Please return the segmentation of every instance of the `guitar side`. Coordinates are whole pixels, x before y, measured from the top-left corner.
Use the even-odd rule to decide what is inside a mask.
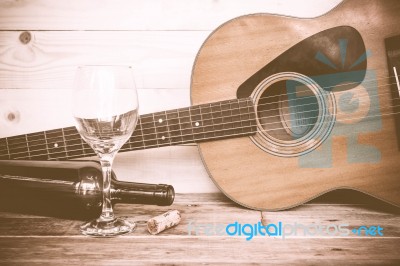
[[[246,207],[264,210],[279,210],[296,206],[331,190],[339,188],[352,188],[374,196],[396,205],[400,205],[400,155],[394,115],[380,115],[379,126],[372,130],[365,130],[350,138],[348,128],[344,127],[342,131],[330,137],[329,151],[322,151],[327,143],[309,153],[322,156],[329,163],[313,167],[302,165],[303,156],[286,158],[270,154],[257,147],[251,139],[247,137],[200,143],[201,156],[210,176],[216,184],[228,197]],[[384,39],[400,33],[398,29],[400,8],[399,1],[348,0],[325,15],[314,19],[302,19],[262,14],[240,17],[224,24],[211,34],[200,49],[193,68],[191,90],[192,104],[199,104],[236,98],[238,89],[248,78],[293,46],[312,35],[327,29],[343,25],[352,27],[360,33],[367,49],[371,54],[368,58],[368,70],[376,78],[377,102],[370,102],[371,105],[379,105],[382,109],[392,106],[393,102],[390,86],[385,86],[389,82]],[[358,145],[372,152],[376,151],[375,160],[359,161],[357,153],[350,152]],[[331,56],[335,56],[338,51],[332,51]]]

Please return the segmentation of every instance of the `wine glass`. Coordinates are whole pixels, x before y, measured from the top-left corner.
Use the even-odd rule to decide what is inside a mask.
[[[138,119],[138,99],[131,66],[92,66],[80,66],[77,71],[74,85],[73,104],[73,114],[76,121],[76,127],[81,136],[99,156],[103,175],[103,192],[102,213],[98,219],[88,222],[81,226],[81,231],[84,235],[97,236],[114,236],[128,233],[134,230],[136,226],[134,223],[114,216],[111,200],[110,192],[112,163],[116,154],[124,143],[129,139],[133,132]]]

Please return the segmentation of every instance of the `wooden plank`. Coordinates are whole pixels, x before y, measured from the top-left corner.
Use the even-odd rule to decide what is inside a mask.
[[[317,204],[304,205],[302,209],[291,210],[291,221],[304,222],[313,217],[313,223],[324,222],[324,218],[334,213],[340,216],[347,211],[350,221],[358,221],[359,217],[363,217],[362,223],[369,224],[382,221],[382,226],[393,225],[393,231],[382,237],[365,237],[361,236],[339,237],[310,237],[276,238],[265,236],[257,236],[247,242],[244,236],[236,236],[218,235],[215,230],[207,233],[200,228],[197,235],[194,230],[189,234],[189,224],[203,226],[222,224],[226,225],[235,221],[242,223],[255,223],[260,220],[260,212],[244,209],[228,200],[221,194],[178,194],[174,206],[168,207],[120,204],[116,209],[116,214],[133,217],[137,220],[146,220],[171,208],[181,210],[182,220],[179,225],[156,236],[149,235],[143,225],[138,227],[135,232],[121,237],[104,239],[81,236],[77,229],[81,222],[70,220],[0,212],[0,263],[54,264],[60,262],[71,264],[108,264],[156,263],[191,264],[208,263],[235,264],[268,263],[291,265],[318,264],[328,261],[335,264],[390,264],[400,262],[398,248],[400,241],[398,216],[371,209],[367,206],[331,205],[332,209],[323,208]],[[286,216],[285,212],[276,212],[276,216]]]
[[[305,230],[312,234],[316,233],[316,225],[322,230],[322,237],[331,237],[330,234],[337,238],[341,233],[345,233],[339,226],[345,229],[353,230],[365,226],[368,228],[374,226],[381,226],[383,237],[400,237],[400,217],[399,212],[395,213],[389,213],[376,210],[372,210],[366,205],[361,206],[357,205],[310,205],[306,204],[292,210],[282,211],[277,213],[265,212],[262,213],[262,221],[264,225],[273,224],[278,224],[280,221],[283,225],[288,224],[288,233],[292,230],[297,233],[295,237],[302,237],[306,234]],[[355,237],[355,232],[349,232],[351,237]],[[358,232],[365,237],[365,230]],[[308,227],[304,229],[302,225]]]
[[[130,30],[211,30],[228,20],[241,15],[261,12],[306,17],[313,17],[324,13],[338,4],[340,0],[321,1],[315,0],[307,0],[303,1],[291,0],[282,1],[278,0],[261,1],[255,0],[226,0],[222,1],[202,0],[157,0],[149,1],[133,0],[103,1],[99,3],[88,0],[82,1],[76,0],[65,2],[46,0],[38,0],[29,2],[9,1],[0,1],[0,29],[7,30],[23,29],[28,30]]]
[[[10,136],[52,129],[74,125],[71,108],[72,96],[72,90],[68,89],[57,89],[53,90],[41,89],[0,89],[0,138]],[[150,113],[170,109],[188,106],[190,105],[190,98],[188,90],[178,89],[138,89],[139,103],[139,110],[140,114]]]
[[[190,85],[191,68],[196,54],[202,43],[210,31],[186,31],[182,32],[172,31],[159,32],[137,31],[34,31],[27,33],[16,31],[0,31],[0,88],[28,88],[49,89],[72,88],[77,65],[92,64],[117,64],[133,66],[137,88],[182,88],[189,89]],[[21,35],[29,35],[30,41],[25,44],[20,41]]]
[[[294,239],[278,240],[271,238],[261,238],[246,242],[241,238],[219,237],[172,237],[155,236],[139,237],[129,236],[106,239],[81,237],[60,238],[56,237],[24,237],[12,239],[0,237],[0,256],[3,263],[55,264],[59,263],[75,265],[88,264],[92,265],[105,264],[131,265],[135,263],[180,264],[205,263],[210,264],[221,263],[227,265],[248,263],[279,263],[287,265],[322,264],[328,261],[335,264],[346,261],[344,265],[355,264],[363,265],[373,263],[379,265],[400,262],[398,250],[399,239],[357,239]]]
[[[372,208],[368,205],[351,205],[333,204],[324,206],[312,204],[306,204],[292,210],[269,213],[264,212],[261,216],[259,211],[251,210],[241,207],[228,199],[220,193],[207,193],[187,194],[178,193],[172,206],[161,207],[161,206],[117,204],[115,210],[117,215],[124,216],[133,221],[146,221],[152,217],[159,215],[170,209],[178,209],[182,215],[182,220],[179,225],[164,232],[159,236],[186,236],[190,235],[201,236],[217,235],[216,228],[219,224],[225,226],[237,222],[243,224],[254,224],[262,221],[264,225],[280,223],[294,225],[295,223],[309,226],[318,224],[324,226],[331,225],[348,224],[348,229],[363,226],[381,226],[383,230],[383,236],[376,236],[375,238],[400,238],[400,219],[399,212],[386,212]],[[60,219],[60,215],[53,215],[57,217],[47,217],[51,214],[45,212],[28,215],[12,209],[6,204],[2,204],[0,215],[0,235],[5,236],[80,236],[78,229],[82,220]],[[289,238],[365,238],[373,238],[351,234],[347,236],[334,235],[330,236],[326,234],[320,235],[305,235],[299,226],[298,234]],[[139,226],[133,236],[148,236],[145,226]],[[206,233],[206,226],[210,227],[210,231]],[[266,238],[258,235],[254,238]],[[223,231],[221,235],[228,236]]]
[[[241,208],[229,200],[220,193],[214,194],[180,194],[176,194],[176,198],[173,205],[164,207],[147,205],[136,205],[120,204],[116,205],[115,211],[118,216],[124,216],[133,221],[146,221],[152,217],[159,215],[171,209],[176,209],[181,212],[182,218],[180,225],[163,232],[162,235],[167,236],[189,236],[188,227],[189,222],[193,223],[193,228],[190,234],[196,235],[195,226],[199,227],[196,234],[200,236],[206,233],[204,228],[200,228],[202,224],[208,223],[213,225],[222,224],[226,225],[234,221],[238,221],[244,223],[249,222],[253,222],[257,223],[260,219],[260,215],[258,211]],[[28,216],[23,214],[6,212],[0,212],[0,236],[80,236],[79,227],[83,221],[32,215]],[[139,225],[133,236],[149,236],[145,225]],[[4,205],[3,210],[8,207]],[[47,213],[43,212],[42,215]]]

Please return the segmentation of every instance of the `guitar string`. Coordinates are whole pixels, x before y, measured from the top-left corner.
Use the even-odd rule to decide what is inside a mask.
[[[27,148],[29,153],[29,148],[33,151],[31,152],[36,152],[40,150],[35,149],[34,150],[35,146],[41,146],[45,145],[43,144],[34,145],[27,143],[27,147],[29,145]],[[71,136],[73,135],[77,137],[76,141],[77,139],[81,140],[80,135],[77,133],[73,134],[71,134]],[[62,147],[73,146],[71,145],[63,145],[65,146],[60,146]],[[49,138],[45,140],[48,141],[52,142],[51,141],[51,138]],[[4,150],[0,150],[0,152],[3,151],[9,151],[6,149],[2,149]],[[314,111],[312,110],[309,110],[304,112],[302,113]],[[267,116],[263,118],[270,118],[273,116]],[[279,122],[275,122],[273,123],[269,123],[268,125],[276,123],[281,123]],[[52,139],[57,138],[57,141],[59,141],[59,137],[55,137]],[[175,131],[180,131],[178,130],[170,130],[170,132]],[[65,144],[65,134],[63,137],[64,142]],[[166,133],[164,132],[160,132],[159,134]],[[310,117],[309,119],[313,118],[317,118],[315,117]],[[215,126],[218,126],[218,124],[215,124]],[[24,144],[26,144],[26,141],[24,141]],[[16,145],[14,142],[12,145]],[[287,122],[291,121],[293,120],[289,120]],[[72,140],[67,140],[70,141],[74,141]],[[77,145],[81,145],[79,144],[74,144]],[[152,140],[148,140],[146,141],[150,141]],[[20,153],[24,153],[26,152],[22,152]],[[278,116],[280,115],[275,115]],[[30,141],[33,142],[35,141]],[[379,109],[381,109],[380,107]],[[313,110],[315,111],[317,110]],[[132,143],[131,141],[130,143]]]
[[[58,157],[53,159],[64,159],[73,158],[77,156],[71,155],[73,156],[68,156],[67,152],[62,152],[46,153],[38,155],[30,156],[25,156],[13,158],[14,159],[28,159],[33,157],[44,156],[48,156],[57,154],[64,153],[67,155],[65,156],[59,156]],[[248,133],[238,133],[240,134],[235,133],[235,134],[224,135],[220,137],[223,138],[238,136],[243,135],[247,137]],[[399,114],[400,112],[395,112],[393,113],[387,113],[375,116],[369,116],[368,118],[385,116],[395,114]],[[78,157],[84,157],[93,156],[97,154],[91,149],[91,153],[90,154],[82,155],[84,156],[80,155]],[[196,141],[200,142],[203,140],[209,140],[214,138],[201,138],[196,140],[190,141],[196,143]],[[118,150],[121,152],[132,151],[131,147]],[[283,130],[280,128],[278,129],[262,130],[258,130],[254,132],[261,131],[261,132],[279,130]],[[167,145],[182,144],[186,144],[179,141],[180,142],[173,142],[167,143]],[[148,145],[149,148],[153,148],[160,147],[159,143],[153,145]],[[347,121],[355,119],[359,119],[361,117],[355,117],[357,118],[343,119],[340,121]],[[142,146],[137,149],[141,149],[146,148],[146,147],[147,146]],[[68,152],[81,151],[81,149],[80,149],[76,150],[73,150]],[[216,139],[220,138],[219,136],[215,136],[214,139]],[[203,132],[198,134],[208,134]],[[192,136],[195,134],[190,134],[188,135]],[[248,127],[254,127],[252,126],[245,126]],[[314,123],[312,124],[308,124],[310,125],[314,125]],[[307,125],[301,125],[303,127]],[[225,130],[227,129],[223,129],[221,130]],[[246,127],[241,127],[244,128]]]
[[[309,104],[305,104],[290,106],[280,107],[271,109],[267,109],[267,111],[281,110],[286,109],[290,109],[294,107],[302,107],[310,105],[315,105],[315,103],[307,103]],[[355,99],[370,98],[394,93],[391,91],[386,91],[386,92],[374,94],[358,97]],[[283,100],[281,101],[277,101],[269,103],[257,104],[255,104],[252,106],[257,107],[274,104],[278,104],[290,101],[291,100]],[[303,97],[294,99],[294,101],[301,100],[303,100],[307,98],[318,98],[315,96],[305,96],[307,97]],[[390,84],[381,85],[380,87],[393,85],[395,83],[388,83]],[[294,112],[292,113],[287,113],[290,114],[297,114],[300,112]],[[318,109],[310,110],[311,111],[319,111],[319,107]],[[394,98],[391,100],[395,100],[400,98]],[[356,90],[351,90],[352,93]]]
[[[270,102],[256,105],[254,103],[253,106],[257,107],[262,106],[290,101],[291,100],[280,100],[282,101]],[[373,97],[388,94],[393,92],[390,91],[388,92],[381,93],[377,94],[374,94],[368,97]],[[231,108],[227,110],[222,110],[217,112],[223,112],[236,110],[240,110],[240,108],[244,108],[239,106],[238,108]],[[27,134],[33,137],[39,134],[41,134],[44,132],[38,132],[34,133],[29,133]],[[397,83],[389,83],[387,84],[383,84],[377,87],[379,87],[393,85]],[[316,98],[314,95],[312,96],[301,97],[302,101],[306,98]],[[269,109],[270,111],[275,110],[288,108],[292,108],[290,107],[283,107],[281,108]],[[187,116],[179,116],[179,119],[186,118],[190,118],[188,117],[193,116],[195,115],[191,115]],[[205,115],[215,113],[213,112],[209,112],[207,113],[201,113],[197,115]],[[188,109],[193,110],[198,107],[200,108],[199,106],[195,106],[193,107],[188,107]],[[25,138],[25,134],[17,136],[12,136],[16,138],[21,137]],[[147,124],[152,124],[155,122],[153,121],[145,123],[142,123],[142,125]],[[299,107],[309,105],[311,104],[304,104],[302,105],[296,105]],[[231,104],[233,103],[224,103],[226,104],[221,103],[221,105],[226,105]],[[357,89],[353,89],[350,91],[354,92],[358,90]],[[271,97],[277,97],[280,95],[275,95]],[[358,97],[358,99],[362,98],[364,97]],[[249,99],[247,98],[241,98],[244,99]],[[173,109],[176,110],[181,110],[179,109]],[[53,129],[56,130],[61,130],[59,129]],[[69,129],[67,128],[69,127],[65,128],[63,129]],[[238,101],[241,99],[237,99]],[[214,103],[210,103],[210,105],[212,104]],[[206,108],[210,108],[212,107],[208,107]],[[48,131],[52,131],[54,130],[50,130]],[[362,91],[362,88],[358,88],[361,89]],[[284,95],[286,94],[281,94]]]
[[[340,83],[337,85],[335,85],[322,87],[320,88],[325,90],[325,89],[345,87],[356,84],[361,84],[378,81],[383,79],[387,79],[396,78],[396,75],[381,75],[383,76],[378,76],[378,78],[376,78],[365,80],[352,82],[344,83]],[[307,90],[291,92],[292,93],[284,93],[271,96],[265,96],[260,98],[260,100],[262,99],[266,99],[272,97],[289,95],[301,93],[310,91],[308,88]],[[385,85],[389,84],[393,85],[398,84],[395,82],[391,83],[383,84]],[[298,82],[301,86],[305,86],[307,85],[299,82]],[[318,83],[314,81],[315,80],[312,80],[316,83]],[[352,91],[355,89],[351,89]],[[376,86],[379,87],[381,86]]]
[[[81,139],[79,133],[76,131],[75,133],[71,134],[68,135],[64,133],[63,138],[63,140],[68,141],[80,140]],[[311,112],[319,111],[320,108],[316,109],[313,109],[305,111],[299,112],[288,113],[287,115],[299,114],[303,114]],[[280,117],[280,115],[268,115],[270,116],[266,116],[260,117],[263,119],[267,119],[275,117]],[[51,142],[55,139],[58,140],[62,137],[60,136],[56,136],[58,137],[46,138],[47,141]],[[377,108],[369,108],[369,112],[377,110],[381,110],[386,109],[384,108],[379,107]],[[178,129],[177,130],[173,130],[157,132],[159,134],[168,133],[166,132],[182,131]],[[36,146],[42,146],[45,144],[40,144],[36,145],[30,144],[28,148],[33,148]],[[182,125],[182,123],[174,124],[169,124],[168,122],[168,127],[173,126]],[[269,123],[265,123],[262,125],[270,125],[280,123],[278,120],[278,122]],[[70,137],[75,136],[79,137],[75,139],[66,139],[66,137]],[[25,140],[24,142],[17,143],[19,144],[14,143],[11,145],[25,144],[26,142]],[[286,120],[286,122],[290,122],[297,121],[297,119],[292,119],[294,120]],[[277,108],[275,109],[269,109],[265,111],[278,110],[281,108]],[[225,124],[226,123],[223,123],[219,124],[213,124],[213,126],[217,126]],[[155,129],[158,127],[151,127],[144,130],[148,130],[151,129]],[[213,119],[203,119],[202,122],[207,121]],[[39,141],[41,140],[34,140],[29,142],[31,143]],[[387,106],[386,108],[391,108],[397,106]],[[242,115],[247,115],[252,113],[246,113],[244,114],[239,114]],[[319,117],[318,116],[316,117],[309,117],[309,119],[315,118]],[[310,105],[308,104],[304,104],[306,105],[298,105],[301,106]],[[5,149],[1,150],[0,151],[1,152],[7,150]],[[246,120],[242,120],[240,121],[246,122]],[[378,95],[374,95],[370,97],[373,97]],[[163,126],[161,127],[167,127],[167,125]],[[225,117],[221,117],[222,120]],[[241,122],[239,121],[233,121],[236,122]],[[38,150],[34,150],[32,151],[36,151]],[[185,124],[189,124],[189,121],[188,123]],[[153,139],[148,140],[149,141]],[[151,133],[154,134],[156,133]]]
[[[202,134],[215,133],[219,131],[231,130],[235,130],[235,128],[231,128],[227,129],[214,130],[207,132],[199,132],[185,135],[181,135],[174,137],[169,137],[169,142],[165,143],[165,145],[172,145],[181,143],[185,140],[175,142],[171,142],[171,138],[181,138],[185,136],[201,135]],[[339,121],[349,121],[362,118],[362,119],[366,119],[375,117],[380,116],[384,116],[392,114],[396,114],[400,112],[389,113],[383,113],[380,115],[371,116],[354,117],[347,119],[342,119]],[[34,150],[35,152],[42,151],[47,151],[43,154],[36,154],[32,156],[25,156],[16,158],[14,159],[28,158],[42,156],[46,156],[51,154],[45,148],[40,150]],[[237,133],[233,134],[220,136],[215,136],[212,138],[228,137],[233,136],[248,135],[248,133]],[[277,128],[273,129],[268,129],[262,130],[258,129],[257,131],[265,132],[269,132],[277,130],[281,130],[284,128]],[[76,150],[63,151],[53,152],[53,154],[61,153],[65,153],[77,151],[83,151],[80,148]],[[202,138],[196,139],[192,138],[192,140],[186,140],[192,142],[213,139],[211,138]],[[292,128],[310,126],[317,124],[315,122],[310,124],[301,125],[295,126],[290,127]],[[155,144],[153,145],[146,145],[149,147],[159,147],[161,144]],[[19,153],[13,153],[13,155],[26,154],[26,152],[21,152]],[[130,148],[121,149],[121,151],[133,150]],[[248,126],[242,127],[240,129],[249,127],[253,127],[256,125],[252,125]],[[127,144],[131,144],[136,142],[127,141]],[[139,149],[147,147],[144,145],[139,147]],[[83,146],[80,144],[70,145],[72,146],[78,146],[76,145]],[[264,125],[272,124],[270,123],[265,123]],[[153,140],[158,142],[158,138]],[[65,158],[72,157],[67,155]],[[255,119],[247,121],[255,121]],[[58,147],[63,149],[63,146]],[[157,135],[156,132],[152,134]],[[321,122],[324,123],[330,123],[328,122]],[[276,123],[281,123],[279,122],[273,122]],[[136,141],[139,142],[144,142],[142,141]],[[239,121],[236,123],[240,123]],[[93,150],[90,151],[93,152]],[[320,124],[322,123],[317,123]],[[191,129],[186,129],[189,130]],[[146,140],[149,141],[151,140]]]
[[[76,133],[68,135],[64,134],[63,137],[65,140],[65,137],[76,136],[79,138],[75,139],[69,139],[68,141],[80,140],[80,136],[78,132],[76,132]],[[369,98],[381,95],[391,93],[391,91],[387,92],[374,95],[370,95],[364,96]],[[46,138],[47,141],[52,142],[53,138],[59,140],[60,136],[50,138]],[[37,145],[29,145],[29,148],[33,148],[36,146],[42,146],[45,144],[39,144]],[[318,108],[319,109],[309,110],[300,113],[304,113],[308,112],[317,111],[320,109]],[[25,141],[18,143],[14,143],[11,145],[17,145],[22,144],[27,142]],[[268,111],[283,109],[286,107],[282,108],[270,109]],[[280,115],[273,115],[275,116],[271,116],[263,117],[264,118],[269,118],[278,116]],[[169,125],[168,123],[168,126],[180,125],[183,123],[177,123],[179,124],[175,124]],[[155,129],[158,127],[151,127],[149,128],[144,129],[146,130],[151,129]],[[294,113],[290,113],[287,115],[294,114],[299,114],[299,111]],[[311,105],[309,104],[305,104],[303,105],[298,105],[298,107],[304,106],[307,105]],[[213,120],[212,118],[210,119],[205,119],[201,121],[212,120]],[[25,140],[25,135],[22,135],[18,137],[23,137]],[[4,150],[0,150],[0,152],[5,151],[8,149],[2,149]],[[231,111],[235,109],[234,107],[234,109],[226,110],[224,111]],[[155,123],[155,121],[151,121],[153,122],[147,122],[150,123]],[[160,132],[159,134],[166,133],[164,132]],[[218,126],[218,124],[214,124],[214,126]],[[32,135],[36,133],[33,133],[32,133],[28,135]],[[221,119],[225,118],[222,115]],[[359,97],[358,99],[363,98],[363,97]],[[261,104],[259,105],[254,105],[257,106],[261,106]],[[244,114],[237,114],[240,115],[246,115]],[[208,114],[206,113],[204,114],[200,114],[203,115]],[[391,84],[385,84],[388,85],[393,85]],[[288,120],[287,122],[288,122],[292,120]],[[32,142],[30,143],[34,142],[36,141],[30,141]],[[218,119],[219,118],[214,118],[214,119]],[[276,123],[280,123],[278,122],[273,122]],[[173,130],[176,131],[180,131],[178,130]],[[36,150],[31,150],[34,151],[38,151]],[[302,97],[302,99],[304,98],[306,97]],[[287,107],[285,108],[289,108],[291,107]],[[226,117],[230,117],[232,116],[228,116]],[[184,117],[180,117],[178,118],[182,118]],[[316,117],[312,117],[310,118],[314,118]],[[393,107],[395,106],[390,106]],[[239,109],[241,108],[236,108]],[[38,141],[40,140],[35,140]]]
[[[259,98],[259,100],[273,97],[277,97],[285,95],[294,94],[296,94],[309,91],[309,90],[305,91],[297,91],[293,93],[279,94],[276,95],[263,97]],[[282,103],[290,101],[291,100],[280,100],[280,101],[264,103],[264,104],[252,105],[256,107],[265,105],[269,105],[278,103]],[[178,111],[182,109],[188,109],[189,112],[193,110],[200,109],[201,109],[201,105],[196,105],[198,106],[190,106],[192,107],[174,109]],[[376,86],[377,88],[390,85],[394,85],[398,83],[386,83],[388,84],[383,84],[379,86]],[[342,84],[335,87],[343,86],[346,86],[350,84],[357,84],[360,82],[353,82],[355,83],[350,83]],[[309,96],[301,97],[302,101],[306,98],[315,98],[314,94]],[[230,111],[238,109],[240,109],[240,107],[236,108],[232,108],[228,110],[221,110],[221,112],[226,111]],[[391,93],[391,91],[383,93],[381,93],[373,96],[383,95],[386,94]],[[356,88],[351,90],[351,92],[356,92],[358,89],[363,90],[363,88]],[[38,132],[36,133],[29,133],[30,136],[35,136],[35,134],[40,134],[43,132]],[[179,117],[179,119],[184,118],[188,118],[192,116],[190,114],[189,116],[185,116]],[[204,115],[213,113],[214,112],[211,112],[207,113],[201,113],[198,115]],[[233,104],[230,102],[228,103],[221,103],[221,107],[223,105]],[[291,108],[289,107],[281,107],[283,108],[269,109],[271,110],[275,110],[285,108]],[[25,137],[26,133],[22,135],[18,135],[21,137]],[[299,107],[301,106],[310,105],[308,104],[304,104],[302,105],[298,105]],[[212,102],[211,104],[210,102],[210,107],[206,107],[208,108],[212,108],[211,106]],[[152,122],[146,122],[149,123],[154,123],[154,121],[150,121]],[[323,87],[326,88],[331,88],[329,87]],[[141,123],[143,124],[141,125],[145,124],[147,123]],[[359,97],[357,98],[361,98],[363,97]],[[242,99],[246,99],[248,98],[244,98]],[[17,137],[19,136],[15,136],[13,137]]]
[[[359,97],[356,99],[361,99],[365,97],[371,98],[392,93],[391,91],[387,91],[387,92]],[[18,143],[13,143],[14,146],[21,144],[26,144],[26,135],[21,135],[19,136],[14,136],[14,138],[22,137],[25,140]],[[281,103],[285,101],[276,101],[278,102],[265,103],[263,104],[253,105],[254,107],[258,107],[272,104]],[[314,109],[301,112],[296,112],[290,113],[289,111],[288,115],[318,111],[319,109]],[[266,111],[272,111],[281,109],[282,110],[287,109],[291,109],[292,107],[288,106],[284,107],[269,109]],[[63,133],[63,138],[80,135],[78,132],[71,134],[67,134]],[[231,112],[235,110],[239,110],[244,107],[239,107],[237,108],[232,108],[228,110],[222,110],[217,112],[227,112],[225,111]],[[52,137],[47,138],[45,137],[46,140],[52,142],[53,138],[59,140],[60,136]],[[44,132],[40,132],[34,133],[27,134],[31,137],[38,136],[36,135],[41,134]],[[315,103],[308,103],[310,104],[296,105],[296,107],[302,107],[310,105],[315,105]],[[179,122],[176,124],[168,124],[168,126],[175,126],[183,124]],[[152,124],[157,122],[155,121],[150,121],[152,122],[142,123],[142,125],[147,124]],[[201,113],[197,116],[205,115],[214,113],[210,112],[208,113]],[[37,145],[30,145],[30,148],[34,148],[36,146],[42,146],[43,144]],[[203,122],[209,120],[213,120],[213,117],[209,119],[204,119],[200,121]],[[264,118],[270,118],[279,116],[278,114],[273,116],[269,116]],[[394,85],[391,83],[383,85],[379,86],[381,87],[390,85]],[[175,119],[180,119],[189,117],[190,116],[184,116]],[[222,120],[223,118],[235,116],[235,115],[229,116],[221,116]],[[155,129],[159,127],[149,127],[145,129]],[[81,138],[75,139],[70,139],[67,141],[73,141]],[[0,150],[0,152],[8,150],[6,149]],[[30,143],[37,141],[41,141],[39,140],[34,140]],[[302,101],[303,99],[308,97],[301,97]],[[236,115],[244,115],[240,113]],[[316,96],[311,96],[314,98]],[[215,120],[219,118],[214,118]],[[288,122],[292,120],[288,120]],[[215,124],[216,126],[219,124]],[[351,91],[354,92],[354,90]]]
[[[238,134],[224,135],[224,137],[239,135],[242,135],[247,133],[242,133]],[[31,156],[34,157],[44,155],[45,155],[49,154],[47,153],[44,154]],[[269,129],[267,130],[260,130],[263,131],[272,131],[277,129]],[[382,114],[382,116],[392,114],[392,113],[386,113],[388,114]],[[156,147],[160,145],[156,144],[155,145],[151,145],[151,146]],[[356,118],[353,118],[349,119],[344,119],[347,120],[358,119]],[[207,134],[207,132],[202,132],[204,133],[197,133],[200,134]],[[204,141],[210,138],[203,138]],[[222,129],[218,131],[226,130],[227,129]],[[280,130],[282,130],[282,128],[277,128]],[[314,123],[312,124],[308,124],[310,125],[314,125]],[[188,134],[192,136],[194,134]],[[181,137],[185,136],[183,135],[179,136]],[[70,151],[68,152],[73,152],[74,150]],[[182,143],[180,142],[174,142],[177,143]],[[368,116],[371,117],[375,117],[373,116]],[[304,126],[306,125],[302,125],[300,126]],[[201,141],[202,139],[198,139]],[[59,153],[61,152],[57,152],[55,153]],[[393,113],[394,114],[396,114],[397,113]],[[65,157],[68,158],[68,157],[69,156]],[[362,117],[365,118],[367,117]],[[250,127],[252,126],[247,126]],[[76,144],[79,145],[81,144]],[[17,154],[12,154],[15,155]],[[344,121],[343,119],[342,121]],[[74,146],[76,146],[75,144]],[[63,153],[62,151],[61,153]],[[172,143],[171,144],[172,146]],[[80,149],[79,150],[80,152]]]
[[[276,97],[284,95],[295,94],[302,92],[300,91],[295,91],[297,92],[283,94],[264,97],[260,98],[261,99],[269,98],[272,97]],[[351,83],[346,83],[337,85],[336,87],[345,86],[347,86],[353,84],[358,84],[361,82],[349,82]],[[281,103],[290,100],[283,100],[285,101],[280,101],[255,105],[254,106],[268,105],[273,104],[280,102]],[[380,77],[377,79],[363,80],[362,83],[365,83],[370,81],[374,81],[382,79],[386,79],[386,77]],[[195,106],[193,107],[189,107],[189,112],[190,110],[194,110],[197,108],[202,108],[199,106]],[[395,83],[389,83],[382,85],[376,87],[379,87],[397,84]],[[234,108],[233,109],[227,110],[221,110],[221,112],[226,111],[231,111],[236,109]],[[310,97],[315,98],[315,96],[305,96],[307,97],[302,97],[302,99]],[[226,105],[232,103],[221,103],[221,105]],[[31,133],[28,135],[34,136],[35,133]],[[358,89],[353,89],[350,91],[354,92]],[[388,94],[387,93],[382,93],[375,96],[386,94]],[[208,113],[202,113],[200,115],[210,114]],[[22,143],[14,143],[14,145],[17,145]],[[20,135],[20,137],[25,137],[25,135]],[[389,76],[389,78],[396,77],[394,76]],[[329,88],[333,86],[328,86],[330,87],[326,87],[324,88]],[[40,134],[43,132],[39,132],[36,134]],[[150,122],[147,123],[154,123],[154,121]],[[189,117],[190,117],[190,113],[189,115],[185,117]],[[181,118],[186,118],[184,117],[178,117]],[[211,103],[209,108],[211,108]],[[388,93],[391,93],[390,90]],[[301,106],[303,105],[299,105],[299,107]],[[237,109],[241,109],[239,108],[241,107],[237,108]],[[289,108],[291,107],[287,107],[285,108]],[[282,108],[278,108],[276,109],[280,109]],[[180,109],[176,109],[177,111]],[[275,109],[271,109],[269,110],[273,110]],[[56,138],[58,137],[54,137],[52,138]],[[363,88],[358,88],[361,89]],[[302,91],[305,92],[307,91]],[[19,136],[14,136],[17,137]]]
[[[379,80],[384,79],[396,77],[397,76],[392,76],[388,75],[390,76],[384,76],[386,77],[380,76],[379,78],[375,79],[364,80],[359,82],[350,82],[336,85],[335,88],[344,86],[348,86],[354,84],[365,83]],[[298,91],[291,93],[286,93],[269,96],[266,96],[259,98],[259,100],[273,97],[277,97],[281,96],[288,95],[296,94],[309,91],[309,89],[307,90],[302,91]],[[200,109],[202,104],[198,105],[184,108],[180,108],[176,109],[177,111],[183,109],[195,110],[198,108]],[[284,101],[280,101],[255,105],[253,106],[257,106],[273,104],[280,102],[285,102],[290,100],[282,100]],[[377,86],[376,85],[377,88],[389,85],[394,85],[397,83],[395,82],[393,83],[389,83]],[[312,95],[310,96],[302,97],[302,99],[310,97],[310,98],[314,98],[316,97]],[[363,88],[355,88],[351,90],[353,92]],[[329,86],[320,88],[325,89],[333,87],[334,86]],[[221,105],[227,105],[232,103],[221,103]],[[178,118],[184,118],[189,117],[191,116],[183,116]],[[35,133],[31,133],[28,135],[34,136]],[[211,112],[209,113],[201,113],[204,114],[208,114],[213,113]],[[228,110],[221,110],[224,111],[230,111]],[[147,122],[149,123],[153,123],[153,121],[151,122]],[[42,132],[38,132],[39,135]],[[21,136],[25,136],[25,134],[23,135],[19,135]],[[232,109],[230,110],[236,110],[234,109],[236,108]],[[211,108],[211,105],[210,107],[207,108]],[[239,108],[236,109],[240,109],[240,106]]]
[[[340,84],[336,85],[321,87],[322,90],[333,88],[347,87],[351,85],[357,84],[361,85],[362,84],[373,82],[384,79],[389,79],[394,78],[397,76],[395,75],[391,76],[391,75],[387,76],[381,76],[378,78],[373,79],[365,80],[354,82],[342,83],[338,83]],[[302,91],[301,90],[293,92],[288,93],[284,93],[271,96],[265,96],[260,98],[260,100],[263,99],[267,99],[271,97],[281,96],[290,95],[296,94],[304,92],[309,92],[310,90],[311,89],[307,89]],[[396,82],[390,83],[390,82],[386,84],[383,85],[391,84],[392,85],[398,84]],[[297,83],[301,84],[300,87],[305,86],[307,85],[299,82]],[[355,89],[351,89],[352,92],[354,90],[358,87],[355,87]],[[313,81],[316,83],[318,82]],[[382,86],[380,85],[381,86],[376,86],[378,87]],[[312,83],[307,83],[310,84]],[[294,86],[297,87],[299,86]]]

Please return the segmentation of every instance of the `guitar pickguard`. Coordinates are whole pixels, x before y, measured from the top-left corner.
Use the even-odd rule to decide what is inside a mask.
[[[323,79],[323,82],[316,80],[321,87],[328,90],[339,83],[335,74],[342,73],[343,80],[351,73],[357,73],[357,78],[360,83],[363,80],[367,66],[367,55],[363,39],[357,30],[348,26],[340,26],[322,31],[307,38],[287,50],[262,68],[240,85],[237,91],[237,97],[242,98],[249,97],[260,82],[271,75],[282,72],[294,72],[302,74],[309,77],[317,77],[321,76],[332,75],[333,79]],[[352,85],[359,85],[355,83]]]

